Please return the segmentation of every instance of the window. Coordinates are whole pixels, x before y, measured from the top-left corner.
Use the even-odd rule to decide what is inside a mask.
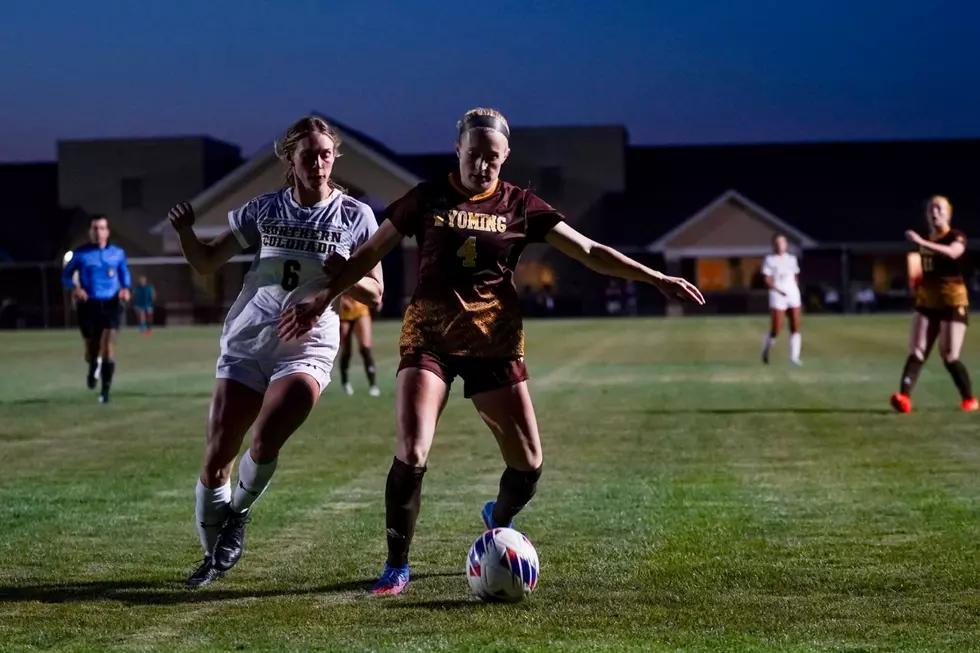
[[[121,209],[139,209],[143,208],[143,188],[142,179],[135,178],[121,179]]]
[[[562,194],[564,183],[562,168],[555,166],[548,166],[540,169],[541,187],[540,189],[545,198],[549,195],[557,195]]]

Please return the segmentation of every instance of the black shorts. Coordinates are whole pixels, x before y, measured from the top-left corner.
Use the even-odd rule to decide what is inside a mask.
[[[77,307],[78,324],[82,335],[86,340],[100,338],[104,330],[118,330],[121,324],[122,310],[119,297],[117,296],[107,300],[90,299],[84,302],[80,302]]]
[[[926,317],[929,321],[948,322],[955,322],[968,324],[969,318],[969,307],[964,306],[958,307],[931,308],[921,307],[916,307],[916,312]]]
[[[513,386],[529,379],[529,375],[523,358],[487,358],[441,355],[430,351],[417,349],[402,349],[398,370],[413,368],[428,370],[444,381],[447,385],[451,385],[456,376],[460,376],[464,383],[464,398],[470,398],[477,394]]]

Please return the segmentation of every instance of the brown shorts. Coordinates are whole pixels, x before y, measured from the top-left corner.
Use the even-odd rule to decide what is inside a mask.
[[[966,306],[958,307],[931,308],[921,307],[916,307],[916,311],[931,321],[948,322],[955,322],[968,324],[969,316],[969,308]]]
[[[457,375],[464,381],[464,398],[470,398],[478,394],[516,385],[530,378],[523,358],[484,358],[465,356],[442,355],[426,350],[407,348],[402,350],[398,371],[411,368],[422,369],[432,372],[450,386]]]

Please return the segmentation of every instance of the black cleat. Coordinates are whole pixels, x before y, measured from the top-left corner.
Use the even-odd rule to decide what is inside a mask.
[[[94,369],[90,369],[86,377],[86,384],[89,389],[95,389],[98,380],[94,373]]]
[[[224,572],[217,569],[212,563],[212,557],[206,556],[201,564],[198,568],[184,583],[184,588],[195,589],[207,586],[223,576]]]
[[[764,364],[768,364],[769,362],[769,354],[768,350],[764,350],[762,354],[762,363]]]
[[[230,570],[238,561],[243,553],[245,525],[249,522],[248,511],[241,513],[236,513],[232,511],[226,521],[217,539],[213,553],[213,566],[224,573]]]
[[[106,404],[110,402],[110,399],[108,393],[101,393],[99,396],[99,403],[102,404]]]

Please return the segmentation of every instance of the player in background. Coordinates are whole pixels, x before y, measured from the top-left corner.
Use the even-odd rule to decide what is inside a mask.
[[[331,253],[346,257],[373,234],[378,227],[372,209],[347,195],[329,179],[341,139],[327,123],[318,117],[305,117],[289,127],[275,149],[286,168],[286,188],[260,196],[228,214],[229,229],[210,244],[201,242],[193,231],[194,211],[188,203],[177,204],[168,214],[187,260],[199,274],[210,275],[235,255],[247,249],[258,249],[239,295],[225,319],[208,424],[203,464],[196,486],[196,522],[205,560],[186,582],[187,587],[205,586],[226,573],[241,557],[250,508],[266,489],[278,464],[280,450],[292,434],[304,423],[327,384],[339,343],[339,318],[334,306],[324,307],[303,337],[285,343],[276,334],[282,312],[305,302],[327,286],[324,262]],[[348,292],[370,306],[378,302],[383,291],[380,265],[376,265]],[[230,482],[232,467],[249,427],[253,436],[238,465],[238,482],[233,492]]]
[[[346,294],[341,296],[339,309],[340,319],[340,368],[343,391],[348,395],[353,395],[353,388],[349,381],[349,370],[352,353],[352,338],[356,336],[369,385],[369,395],[375,397],[380,396],[380,391],[376,384],[376,372],[372,350],[372,318],[370,308]]]
[[[964,256],[966,249],[966,237],[961,231],[950,228],[952,207],[947,197],[935,196],[928,201],[926,208],[926,219],[929,234],[927,238],[912,230],[906,231],[906,238],[918,247],[922,279],[915,279],[915,305],[909,343],[909,353],[901,376],[899,392],[892,395],[890,401],[893,408],[902,413],[912,412],[910,396],[924,363],[938,337],[940,345],[940,354],[961,396],[961,408],[965,411],[976,411],[980,407],[973,393],[969,374],[960,357],[968,323],[969,307],[968,293],[964,277]]]
[[[133,288],[133,305],[138,320],[140,332],[146,335],[150,335],[152,331],[154,304],[156,300],[156,292],[154,286],[148,282],[148,278],[144,275],[140,275],[137,285]]]
[[[77,317],[85,348],[85,359],[88,365],[86,380],[87,387],[94,389],[101,378],[100,403],[108,403],[115,370],[115,344],[123,311],[122,304],[130,299],[131,274],[128,267],[126,254],[122,248],[109,243],[110,231],[107,217],[95,216],[91,218],[89,232],[90,243],[74,250],[67,255],[62,276],[63,286],[69,290],[76,305]]]
[[[762,351],[762,362],[768,364],[770,349],[776,341],[779,334],[784,313],[789,316],[790,334],[789,342],[791,363],[801,366],[801,335],[799,330],[801,313],[801,294],[798,281],[800,269],[796,256],[788,252],[788,243],[784,234],[776,234],[773,238],[774,253],[765,257],[762,269],[766,284],[769,288],[769,301],[771,321],[770,331],[765,338]]]
[[[652,284],[671,299],[703,304],[701,293],[685,280],[664,275],[582,235],[569,226],[558,211],[532,193],[500,180],[498,175],[510,152],[508,121],[496,110],[479,108],[468,111],[458,125],[458,169],[443,179],[422,183],[387,208],[384,221],[374,236],[357,250],[313,306],[286,311],[279,331],[284,340],[302,336],[321,310],[370,270],[406,236],[416,238],[420,246],[418,286],[406,313],[399,343],[401,359],[396,379],[396,453],[387,478],[385,493],[388,555],[382,576],[371,592],[378,594],[399,594],[409,583],[408,554],[420,508],[421,485],[436,427],[455,376],[463,377],[463,396],[470,399],[496,439],[505,463],[496,500],[485,503],[481,517],[487,528],[509,525],[535,494],[543,459],[536,418],[527,385],[528,374],[524,359],[524,334],[519,296],[513,278],[522,251],[528,243],[545,242],[597,272]]]

